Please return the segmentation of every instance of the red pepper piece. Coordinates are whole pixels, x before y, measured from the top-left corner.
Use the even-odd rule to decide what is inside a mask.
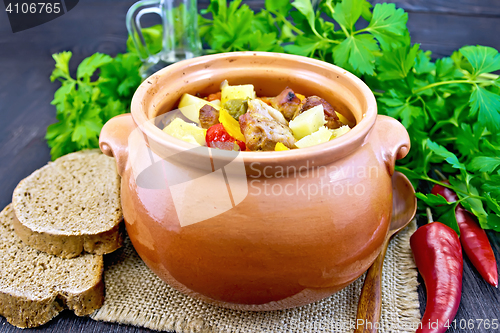
[[[472,214],[467,211],[459,204],[455,211],[456,217],[461,234],[460,239],[464,250],[474,266],[485,280],[491,285],[497,287],[498,285],[498,276],[496,260],[493,251],[486,233],[478,224],[475,220]],[[449,202],[455,202],[458,198],[456,193],[450,189],[436,184],[432,190],[432,194],[441,195]],[[443,181],[448,184],[450,182],[445,181]]]
[[[424,280],[427,292],[427,299],[425,312],[421,324],[415,333],[444,333],[447,329],[446,325],[450,325],[455,316],[459,306],[461,295],[462,285],[463,265],[462,250],[457,233],[449,227],[439,222],[433,222],[419,228],[410,238],[410,244],[417,267]]]
[[[207,146],[213,148],[217,148],[227,150],[233,150],[235,145],[222,144],[225,143],[231,143],[236,142],[240,149],[240,151],[246,151],[246,146],[244,142],[236,139],[228,134],[223,125],[219,123],[208,128],[206,135],[206,140]]]

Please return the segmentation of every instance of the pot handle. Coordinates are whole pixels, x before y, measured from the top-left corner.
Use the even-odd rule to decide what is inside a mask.
[[[391,117],[383,115],[378,115],[376,121],[374,128],[374,131],[378,137],[380,144],[381,144],[383,153],[382,157],[390,176],[393,176],[395,165],[396,160],[404,158],[408,154],[410,147],[410,139],[406,128],[397,120]]]
[[[115,157],[118,174],[121,176],[126,167],[128,158],[128,138],[130,134],[136,127],[136,126],[130,113],[119,115],[114,117],[105,123],[100,133],[99,146],[102,152],[106,155],[111,157]]]

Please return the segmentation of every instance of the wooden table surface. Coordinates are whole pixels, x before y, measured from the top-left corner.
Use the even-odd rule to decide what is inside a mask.
[[[10,28],[6,13],[0,4],[0,83],[0,189],[0,207],[6,206],[11,200],[11,193],[18,182],[36,169],[41,167],[50,160],[49,150],[44,139],[46,127],[55,121],[55,109],[50,103],[59,84],[50,82],[49,77],[54,65],[51,53],[71,50],[74,55],[69,68],[74,71],[82,59],[96,52],[102,52],[113,55],[124,51],[127,34],[125,26],[125,13],[134,0],[82,0],[76,7],[65,15],[43,25],[13,34]],[[450,55],[452,51],[466,44],[482,44],[500,49],[500,0],[403,0],[394,2],[409,12],[409,28],[414,42],[421,43],[421,48],[432,50],[435,57]],[[478,319],[500,320],[500,292],[483,281],[465,257],[462,301],[456,319],[476,321],[475,329],[470,330],[450,329],[449,332],[491,332],[495,330],[477,329]],[[32,331],[46,332],[147,332],[151,330],[136,327],[98,322],[85,318],[79,318],[66,311],[49,323]],[[0,332],[22,332],[0,317]],[[419,290],[422,314],[425,307],[425,290],[421,284]],[[264,1],[247,1],[254,9],[263,6]],[[208,0],[199,0],[199,5],[205,7]],[[500,261],[499,250],[497,246],[494,253]]]

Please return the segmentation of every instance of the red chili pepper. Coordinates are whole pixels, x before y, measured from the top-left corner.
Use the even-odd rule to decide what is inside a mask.
[[[425,312],[421,324],[415,333],[440,333],[445,332],[451,323],[455,316],[459,306],[461,295],[462,286],[463,264],[462,251],[457,233],[449,227],[439,222],[433,222],[419,228],[410,238],[410,243],[416,265],[424,280],[427,292],[427,299]]]
[[[471,213],[467,211],[459,204],[455,210],[455,214],[460,231],[460,239],[464,250],[474,266],[486,281],[493,286],[498,287],[498,276],[496,260],[493,251],[486,233],[478,224]],[[456,193],[450,189],[436,184],[432,190],[432,194],[441,195],[449,202],[454,202],[458,200]],[[449,184],[448,180],[443,182]]]
[[[208,147],[217,148],[227,150],[234,150],[234,145],[228,144],[224,143],[232,143],[236,142],[240,149],[240,151],[246,151],[246,146],[244,142],[236,139],[228,134],[223,125],[219,123],[208,128],[206,135],[206,142]]]

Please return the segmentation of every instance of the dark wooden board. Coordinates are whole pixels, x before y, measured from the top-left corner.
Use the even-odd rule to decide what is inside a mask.
[[[498,30],[500,19],[500,1],[496,0],[419,0],[388,1],[376,0],[371,3],[392,2],[407,11],[409,16],[408,27],[412,37],[412,42],[421,44],[421,50],[432,50],[434,58],[448,56],[454,51],[465,45],[484,45],[500,49],[500,37],[493,33]]]
[[[127,9],[135,0],[82,0],[75,8],[63,16],[38,27],[13,34],[8,23],[7,16],[0,3],[0,187],[0,208],[10,203],[13,189],[20,180],[49,161],[50,154],[44,139],[46,126],[55,121],[55,108],[49,104],[59,84],[50,82],[49,77],[54,65],[50,54],[70,49],[74,55],[70,66],[73,71],[82,59],[96,52],[114,54],[124,52],[127,34],[124,21]],[[414,42],[422,43],[422,48],[432,50],[435,56],[445,56],[466,44],[482,44],[500,48],[500,40],[496,32],[500,26],[500,0],[407,0],[395,2],[409,12],[409,27]],[[456,320],[500,319],[500,292],[485,283],[466,258],[465,263],[462,301]],[[44,332],[150,332],[150,330],[131,326],[96,322],[87,318],[79,318],[66,311],[48,324],[29,331]],[[27,332],[13,327],[0,317],[0,333]],[[425,306],[425,289],[420,285],[419,290],[422,314]],[[246,1],[253,9],[262,7],[265,1]],[[451,330],[448,332],[493,332],[492,330],[478,329],[472,330]],[[200,7],[206,7],[208,0],[199,0]],[[494,252],[500,260],[498,249]]]
[[[496,0],[390,0],[388,1],[376,0],[370,2],[374,3],[393,2],[399,7],[411,12],[432,13],[442,13],[448,15],[470,16],[487,17],[493,17],[500,18],[500,3]]]

